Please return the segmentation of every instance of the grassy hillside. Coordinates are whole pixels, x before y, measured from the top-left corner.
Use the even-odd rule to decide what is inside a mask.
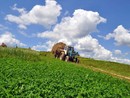
[[[63,98],[67,98],[74,97],[81,98],[85,97],[92,98],[109,98],[107,97],[116,98],[123,98],[121,97],[129,98],[130,96],[130,83],[101,73],[99,72],[95,72],[89,69],[87,69],[81,66],[78,66],[72,63],[69,63],[52,58],[50,53],[48,53],[42,52],[42,53],[24,49],[3,48],[3,50],[1,48],[0,51],[0,97],[4,98],[19,97],[26,98],[24,97],[31,98],[43,98],[48,97]],[[2,52],[4,51],[8,51],[6,52]]]
[[[108,72],[113,73],[120,75],[121,75],[125,76],[130,77],[130,65],[113,62],[105,61],[91,59],[85,58],[80,58],[80,63],[84,66],[90,68],[92,67],[101,69]]]
[[[29,49],[21,48],[6,48],[0,47],[0,58],[7,58],[11,57],[12,58],[16,58],[28,61],[37,61],[41,60],[41,59],[40,55],[39,57],[40,53]]]
[[[96,60],[89,58],[87,58],[79,57],[80,63],[77,65],[82,66],[86,68],[92,69],[96,71],[103,72],[101,70],[105,71],[104,72],[109,74],[110,73],[111,73],[124,76],[127,77],[129,77],[130,78],[130,65],[113,62],[107,61]],[[41,52],[40,54],[43,56],[48,56],[49,58],[54,56],[49,52]],[[130,79],[128,80],[130,81]]]

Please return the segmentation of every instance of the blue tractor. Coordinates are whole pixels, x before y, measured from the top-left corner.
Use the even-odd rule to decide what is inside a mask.
[[[61,52],[60,58],[61,60],[65,60],[66,62],[70,61],[74,62],[79,63],[79,61],[77,57],[78,56],[79,56],[78,52],[75,52],[74,47],[70,46],[65,46],[63,50]]]

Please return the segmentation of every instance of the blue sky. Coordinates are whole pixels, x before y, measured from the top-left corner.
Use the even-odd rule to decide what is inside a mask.
[[[101,0],[72,0],[68,0],[70,1],[64,0],[23,0],[22,1],[16,0],[1,0],[0,3],[0,43],[4,42],[9,46],[13,47],[17,45],[20,47],[30,47],[35,50],[49,51],[54,44],[61,41],[66,43],[66,44],[74,46],[76,50],[80,53],[81,56],[93,58],[97,59],[106,60],[124,63],[130,64],[130,55],[129,57],[130,51],[129,52],[130,44],[130,28],[129,24],[130,18],[130,12],[129,14],[130,5],[129,7],[130,1],[128,0]]]

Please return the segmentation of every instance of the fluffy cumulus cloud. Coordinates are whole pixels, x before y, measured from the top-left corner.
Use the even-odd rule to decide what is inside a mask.
[[[118,45],[123,45],[130,46],[130,31],[126,29],[121,25],[119,25],[113,32],[108,34],[109,35],[106,35],[105,39],[109,40],[109,39],[113,38],[115,41],[117,46]]]
[[[57,22],[57,18],[60,14],[62,12],[60,12],[62,8],[61,7],[55,0],[45,0],[45,4],[44,6],[42,5],[36,5],[29,11],[27,11],[23,8],[17,8],[15,3],[15,5],[14,5],[12,9],[17,11],[21,14],[18,16],[17,16],[10,14],[5,17],[5,19],[11,22],[13,22],[19,25],[17,26],[22,29],[26,29],[27,27],[25,26],[33,24],[37,24],[41,25],[45,27],[48,27],[56,23]]]
[[[51,41],[47,41],[46,43],[37,45],[32,47],[31,49],[41,51],[41,50],[45,51],[51,51],[52,46],[55,44],[55,43]],[[43,50],[43,49],[44,49],[45,50]]]
[[[75,10],[75,12],[74,12],[72,17],[66,17],[62,19],[61,23],[57,24],[54,29],[53,31],[48,31],[38,34],[38,37],[44,37],[56,39],[63,39],[67,38],[68,39],[81,38],[91,33],[92,32],[96,32],[97,30],[97,28],[96,28],[98,24],[100,24],[102,22],[106,22],[106,18],[105,20],[104,18],[100,16],[98,12],[87,11],[82,9],[77,9],[79,10]]]
[[[130,64],[130,60],[128,59],[121,58],[115,57],[113,57],[112,56],[111,61],[116,62],[128,64]]]
[[[69,45],[71,45],[75,47],[77,51],[79,51],[82,56],[89,57],[93,57],[97,59],[103,59],[107,60],[111,58],[112,54],[109,50],[105,49],[104,47],[100,45],[97,39],[93,38],[90,34],[93,32],[97,32],[97,26],[98,24],[106,22],[106,19],[100,16],[98,12],[94,12],[81,9],[77,9],[79,10],[75,10],[72,17],[67,17],[63,18],[61,22],[54,27],[53,31],[48,31],[40,33],[37,34],[37,37],[47,38],[52,41],[55,42],[64,42]]]
[[[116,50],[115,49],[114,54],[118,55],[122,54],[121,50]]]
[[[89,35],[89,36],[84,37],[79,39],[76,45],[75,46],[76,49],[80,51],[83,56],[87,57],[96,58],[94,59],[99,59],[110,60],[112,56],[112,53],[108,50],[104,48],[104,47],[100,45],[97,39],[93,38]]]
[[[0,35],[0,44],[3,43],[4,43],[8,46],[16,46],[16,45],[21,47],[26,46],[26,45],[21,42],[17,39],[15,37],[12,33],[8,32],[4,32],[6,33]]]

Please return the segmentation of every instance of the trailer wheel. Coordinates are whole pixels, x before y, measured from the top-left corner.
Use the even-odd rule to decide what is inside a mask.
[[[66,56],[65,61],[68,62],[69,60],[69,56]]]
[[[54,57],[57,58],[58,58],[57,54],[55,52]]]

